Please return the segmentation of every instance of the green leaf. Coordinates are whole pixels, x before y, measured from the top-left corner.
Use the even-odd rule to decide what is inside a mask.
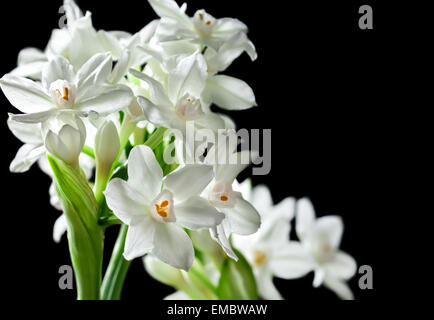
[[[52,168],[56,183],[56,190],[62,205],[67,221],[68,238],[69,248],[77,285],[78,299],[99,299],[100,291],[102,267],[103,239],[103,229],[97,224],[97,204],[95,198],[84,174],[79,167],[75,168],[67,164],[63,161],[48,155],[48,160]]]
[[[249,264],[242,254],[238,250],[233,250],[239,259],[237,262],[228,258],[223,265],[217,291],[218,293],[219,299],[226,300],[257,300],[258,298],[255,277]]]

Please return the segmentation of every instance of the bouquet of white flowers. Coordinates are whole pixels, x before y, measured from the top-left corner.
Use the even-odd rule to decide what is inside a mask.
[[[351,299],[353,295],[345,282],[355,274],[356,264],[352,257],[338,249],[343,231],[342,220],[336,216],[316,218],[310,200],[287,198],[275,206],[266,186],[252,187],[249,179],[239,184],[236,176],[258,157],[257,151],[244,148],[229,117],[212,111],[211,104],[227,110],[244,110],[256,106],[254,92],[244,81],[221,73],[245,51],[253,61],[257,56],[255,47],[248,37],[246,25],[234,18],[217,18],[200,9],[191,17],[186,14],[186,3],[180,7],[174,0],[149,0],[149,4],[159,17],[134,34],[121,31],[94,30],[90,12],[84,14],[72,0],[65,0],[63,7],[67,23],[54,30],[45,51],[27,47],[19,53],[17,68],[0,78],[0,87],[10,103],[22,113],[9,115],[8,125],[13,134],[24,143],[10,165],[12,172],[25,172],[35,163],[54,180],[50,188],[51,204],[64,212],[55,223],[53,237],[58,242],[66,231],[79,299],[119,299],[131,260],[142,257],[147,271],[153,278],[176,289],[171,299],[282,299],[273,282],[273,276],[291,280],[315,271],[314,286],[324,285],[333,290],[342,298]],[[103,274],[102,265],[105,229],[120,224],[119,234],[109,265]],[[296,231],[299,241],[289,240],[290,221],[296,217]]]

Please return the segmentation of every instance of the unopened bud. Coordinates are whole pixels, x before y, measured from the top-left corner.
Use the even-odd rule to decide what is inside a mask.
[[[101,125],[96,134],[95,141],[95,151],[96,163],[98,172],[103,174],[107,174],[118,155],[120,147],[119,135],[116,127],[112,121],[106,121]]]
[[[158,281],[175,288],[180,289],[185,288],[186,284],[183,274],[181,270],[173,267],[161,261],[148,253],[143,259],[146,271],[148,272],[148,274]]]
[[[54,118],[50,119],[43,123],[42,128],[45,138],[45,146],[48,152],[69,164],[74,166],[78,165],[78,159],[85,142],[86,134],[86,130],[83,122],[78,116],[71,114],[60,114]]]

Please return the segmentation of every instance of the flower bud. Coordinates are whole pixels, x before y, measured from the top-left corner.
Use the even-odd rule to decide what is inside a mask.
[[[146,271],[155,279],[167,285],[179,289],[186,287],[186,283],[181,270],[173,267],[163,262],[149,254],[143,258]]]
[[[119,137],[118,132],[116,127],[112,121],[105,121],[100,127],[97,132],[95,138],[95,150],[96,162],[98,171],[104,174],[107,174],[118,155],[120,147]]]
[[[77,115],[62,113],[55,117],[48,120],[42,124],[42,131],[45,138],[45,146],[48,152],[60,159],[73,166],[78,165],[78,159],[85,142],[86,136],[86,130],[83,122]]]

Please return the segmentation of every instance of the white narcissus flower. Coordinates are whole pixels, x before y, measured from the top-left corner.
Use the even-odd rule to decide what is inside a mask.
[[[204,107],[209,111],[209,105],[213,103],[222,108],[229,110],[243,110],[256,106],[255,96],[252,90],[247,83],[239,79],[225,75],[216,74],[224,70],[246,49],[246,35],[243,33],[238,33],[224,43],[220,48],[218,52],[212,48],[207,47],[203,56],[207,64],[207,70],[208,76],[201,97]],[[168,43],[164,43],[144,45],[140,47],[143,51],[152,56],[145,68],[144,73],[152,76],[163,83],[167,80],[167,73],[176,68],[179,57],[190,55],[199,49],[193,44],[189,43],[185,41],[172,41]],[[252,57],[256,59],[256,53],[253,48]]]
[[[161,19],[156,31],[156,37],[161,42],[183,39],[187,39],[200,44],[212,47],[217,50],[230,38],[239,32],[246,34],[248,30],[246,25],[237,19],[227,18],[216,19],[204,10],[198,10],[191,19],[185,12],[186,8],[185,2],[180,8],[174,0],[148,0],[154,10],[161,18]]]
[[[346,283],[356,272],[356,262],[351,256],[339,249],[344,227],[341,218],[337,216],[324,216],[316,219],[314,210],[311,202],[306,197],[297,201],[296,208],[296,233],[301,242],[291,242],[291,246],[285,250],[288,258],[287,263],[282,263],[281,269],[286,271],[286,279],[297,278],[302,276],[313,270],[315,274],[313,285],[317,287],[322,284],[336,293],[342,299],[353,299],[353,295],[350,288]]]
[[[62,112],[76,113],[83,116],[87,115],[91,112],[102,114],[108,114],[129,106],[133,98],[132,92],[128,87],[121,85],[111,85],[107,82],[112,70],[112,60],[110,54],[97,54],[88,61],[76,72],[64,57],[57,57],[45,65],[41,83],[9,74],[0,79],[0,86],[11,104],[25,114],[21,115],[13,115],[12,118],[17,121],[31,123],[43,122],[52,116]]]
[[[193,229],[209,228],[220,224],[224,216],[220,213],[205,200],[198,196],[211,180],[213,176],[212,167],[204,165],[189,165],[173,172],[163,179],[163,172],[152,151],[149,147],[141,145],[133,148],[128,159],[128,182],[117,178],[110,181],[105,192],[106,199],[108,206],[121,221],[129,226],[125,244],[124,257],[129,260],[139,257],[147,253],[151,253],[164,262],[176,268],[188,270],[194,261],[194,252],[191,240],[182,228]]]
[[[290,245],[289,237],[290,227],[290,221],[293,217],[294,213],[294,206],[295,202],[294,198],[286,198],[274,206],[269,189],[265,186],[261,185],[254,188],[250,195],[246,199],[250,200],[253,205],[261,215],[261,225],[258,231],[254,235],[245,236],[233,235],[233,245],[244,255],[251,265],[255,276],[259,294],[263,299],[274,300],[282,299],[282,297],[276,288],[273,283],[273,276],[276,276],[285,278],[285,265],[291,262],[287,256],[285,251]]]
[[[206,63],[199,51],[193,54],[182,58],[174,69],[169,73],[167,81],[167,91],[161,83],[144,74],[132,69],[130,71],[133,75],[142,80],[150,87],[150,99],[140,96],[138,97],[137,101],[142,108],[146,118],[155,125],[173,129],[177,129],[185,133],[187,121],[193,123],[196,128],[208,128],[214,130],[226,127],[222,118],[216,114],[209,112],[205,112],[200,99],[207,78]]]
[[[214,169],[215,177],[202,194],[216,209],[225,214],[225,218],[221,224],[209,230],[212,237],[224,250],[233,259],[238,260],[237,256],[232,250],[229,238],[232,233],[242,235],[251,235],[257,231],[261,223],[261,219],[259,213],[251,203],[243,198],[242,194],[233,190],[233,187],[237,185],[236,178],[240,172],[244,170],[250,163],[250,159],[255,157],[255,153],[247,150],[239,152],[234,152],[234,147],[236,148],[237,139],[232,145],[230,138],[228,146],[225,142],[220,140],[218,145],[213,146],[209,151],[205,159],[205,163],[211,163],[215,161]]]
[[[133,35],[126,32],[114,31],[95,30],[92,24],[91,13],[87,12],[85,16],[73,0],[65,0],[63,7],[65,15],[61,19],[66,18],[66,25],[61,29],[54,29],[45,51],[34,48],[25,48],[19,53],[18,62],[18,66],[11,73],[17,76],[29,77],[33,79],[40,80],[43,67],[50,60],[58,56],[62,56],[66,58],[77,71],[89,58],[96,54],[110,52],[114,60],[119,62],[114,69],[110,81],[116,84],[126,73],[129,67],[141,65],[149,57],[141,51],[137,50],[137,46],[147,43],[153,37],[158,21],[154,20],[137,33]]]

